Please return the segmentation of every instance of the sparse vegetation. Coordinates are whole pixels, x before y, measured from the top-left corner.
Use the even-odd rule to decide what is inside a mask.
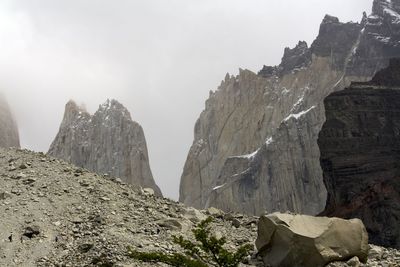
[[[223,237],[219,239],[212,234],[210,224],[212,222],[212,218],[210,217],[199,223],[193,231],[195,242],[185,239],[181,236],[173,236],[173,241],[177,244],[184,250],[184,254],[180,253],[167,254],[162,252],[140,252],[130,247],[128,249],[128,255],[133,258],[137,259],[144,262],[160,262],[168,264],[172,266],[187,267],[205,267],[209,266],[224,267],[236,267],[241,262],[242,262],[252,249],[252,245],[248,244],[242,246],[235,252],[228,251],[224,246],[227,240]]]

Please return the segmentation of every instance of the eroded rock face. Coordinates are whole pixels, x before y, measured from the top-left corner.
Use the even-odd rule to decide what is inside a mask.
[[[148,187],[153,189],[157,195],[161,195],[161,191],[155,183],[150,168],[146,142],[142,127],[136,122],[132,120],[129,112],[125,107],[115,100],[107,100],[107,102],[100,106],[93,116],[77,105],[72,101],[67,103],[63,120],[58,133],[49,150],[48,154],[55,157],[63,159],[78,166],[100,173],[105,173],[122,178],[124,182],[132,184],[137,184],[143,187]]]
[[[369,83],[354,83],[347,89],[331,94],[325,99],[326,121],[320,133],[318,141],[321,152],[321,162],[324,180],[328,193],[327,203],[324,215],[346,218],[359,218],[363,220],[370,235],[370,242],[377,244],[400,248],[400,106],[400,59],[392,60],[390,67],[381,71]]]
[[[276,213],[260,217],[258,225],[258,236],[256,242],[257,249],[262,257],[266,266],[279,267],[322,267],[331,262],[347,260],[353,257],[356,257],[365,263],[367,260],[369,248],[368,243],[368,234],[361,220],[357,219],[347,220],[337,218],[319,217],[315,217],[303,215],[298,215]]]
[[[18,128],[15,120],[8,104],[4,97],[3,97],[0,92],[0,147],[6,148],[13,147],[20,147]]]
[[[351,81],[367,81],[379,70],[387,66],[390,57],[394,55],[400,56],[399,33],[396,29],[399,9],[396,1],[389,3],[383,1],[374,1],[374,10],[388,9],[383,12],[375,11],[369,16],[364,15],[362,23],[341,23],[336,17],[326,16],[321,25],[319,35],[310,47],[301,41],[295,49],[286,49],[281,65],[273,67],[266,66],[258,75],[248,70],[240,70],[238,77],[227,75],[217,90],[211,94],[195,126],[194,142],[189,152],[182,176],[180,188],[180,202],[199,208],[213,206],[228,211],[235,211],[250,214],[260,214],[267,210],[268,212],[289,210],[305,214],[316,214],[324,210],[326,199],[326,190],[323,183],[322,172],[319,161],[320,152],[317,144],[318,134],[325,119],[323,101],[326,96],[349,85]]]

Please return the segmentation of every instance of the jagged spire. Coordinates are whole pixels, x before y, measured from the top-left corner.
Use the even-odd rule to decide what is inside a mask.
[[[106,173],[116,177],[120,177],[124,182],[132,184],[137,184],[143,187],[151,187],[157,195],[162,195],[160,190],[154,181],[151,171],[149,163],[146,141],[142,127],[136,122],[132,121],[129,111],[121,104],[117,101],[109,98],[104,104],[100,105],[94,115],[90,115],[84,108],[80,107],[73,101],[69,101],[66,105],[64,119],[58,133],[49,150],[49,155],[63,159],[76,165],[94,171],[101,173]]]

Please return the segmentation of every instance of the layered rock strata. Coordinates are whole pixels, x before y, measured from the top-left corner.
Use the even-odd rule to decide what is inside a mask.
[[[370,242],[377,244],[400,248],[400,102],[400,59],[392,60],[390,67],[380,72],[369,83],[354,83],[348,89],[333,93],[325,99],[326,121],[320,133],[318,141],[321,153],[321,162],[324,180],[328,193],[327,203],[324,215],[346,218],[359,218],[363,220],[370,235]]]
[[[6,148],[13,147],[20,147],[20,143],[19,136],[18,127],[10,108],[4,96],[0,94],[0,147]]]
[[[154,181],[150,167],[146,141],[142,127],[136,122],[132,120],[129,111],[121,104],[115,100],[107,100],[107,102],[100,106],[94,115],[90,115],[86,110],[78,106],[75,102],[71,101],[67,103],[63,120],[58,133],[49,150],[48,154],[55,157],[62,159],[81,167],[84,167],[92,171],[109,174],[116,177],[120,177],[124,182],[154,189],[156,195],[161,195],[161,191]]]
[[[381,0],[374,2],[373,13],[369,16],[364,15],[360,23],[341,23],[337,18],[327,15],[322,22],[318,36],[310,47],[301,41],[294,49],[286,49],[281,65],[273,67],[265,67],[257,74],[247,70],[241,70],[237,76],[226,75],[225,79],[215,92],[211,92],[205,108],[195,125],[194,142],[190,149],[183,171],[180,187],[180,202],[199,208],[213,206],[229,211],[235,211],[250,214],[260,214],[265,211],[293,211],[308,214],[317,214],[325,208],[326,194],[319,159],[320,152],[317,143],[318,134],[325,120],[323,99],[332,92],[343,89],[353,81],[367,81],[379,70],[387,66],[389,58],[400,54],[399,0],[388,2]]]

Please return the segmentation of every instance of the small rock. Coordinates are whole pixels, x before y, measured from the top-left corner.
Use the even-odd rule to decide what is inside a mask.
[[[380,260],[382,258],[383,250],[382,248],[377,246],[371,245],[370,248],[369,253],[369,257],[372,258]]]
[[[76,217],[72,219],[71,222],[75,224],[80,224],[84,222],[84,220],[83,219],[79,217]]]
[[[16,175],[15,178],[18,179],[26,178],[27,177],[24,173],[20,173]]]
[[[7,192],[0,192],[0,200],[4,200],[11,197],[11,195]]]
[[[239,228],[241,226],[241,222],[236,218],[235,217],[232,221],[232,225],[237,228]]]
[[[82,253],[86,253],[94,247],[94,244],[88,243],[84,244],[82,244],[78,246],[78,248]]]
[[[37,226],[29,226],[27,227],[26,227],[24,232],[23,235],[24,236],[30,238],[28,239],[32,239],[34,237],[39,235],[40,233],[40,228]]]
[[[82,181],[80,181],[80,185],[84,187],[88,187],[90,184],[88,181],[84,180]]]
[[[218,231],[218,232],[215,233],[215,238],[218,240],[222,239],[223,237],[222,233]]]
[[[231,213],[228,213],[224,214],[224,220],[227,221],[231,221],[235,218],[233,214]]]
[[[155,193],[153,189],[151,188],[144,188],[143,191],[145,195],[153,196]]]
[[[356,256],[352,258],[346,262],[347,265],[351,267],[360,267],[361,264],[359,258]]]
[[[37,181],[36,180],[35,178],[30,178],[23,180],[23,182],[22,183],[26,185],[31,184]]]
[[[19,195],[21,194],[21,191],[19,189],[15,188],[14,187],[11,191],[12,194]]]
[[[94,223],[100,224],[104,224],[104,218],[99,215],[97,215],[93,217],[92,220]]]
[[[191,222],[196,224],[208,218],[207,217],[207,216],[198,210],[194,208],[188,208],[184,210],[184,212],[183,217],[191,221]]]
[[[224,212],[223,211],[213,207],[211,207],[207,209],[207,214],[209,214],[211,216],[219,218],[224,216]]]
[[[171,230],[180,230],[182,229],[182,225],[181,222],[175,219],[165,219],[157,222],[158,225],[162,227],[167,228]]]
[[[17,168],[13,165],[11,165],[8,170],[11,171],[15,171]]]
[[[26,169],[29,167],[25,164],[21,164],[19,167],[19,169]]]

